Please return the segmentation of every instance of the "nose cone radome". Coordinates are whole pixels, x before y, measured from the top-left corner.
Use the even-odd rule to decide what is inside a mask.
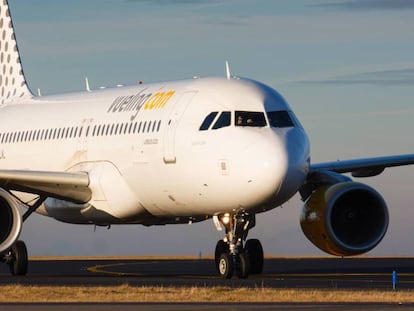
[[[243,152],[239,158],[238,166],[242,172],[239,176],[237,183],[241,186],[239,195],[241,199],[240,203],[247,209],[259,210],[268,208],[269,203],[273,202],[278,193],[288,170],[288,156],[281,140],[275,134],[270,136],[260,137]]]

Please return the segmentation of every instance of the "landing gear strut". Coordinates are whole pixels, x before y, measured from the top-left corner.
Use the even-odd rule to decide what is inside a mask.
[[[259,240],[255,239],[248,240],[244,243],[247,237],[249,230],[255,226],[255,215],[242,212],[233,215],[227,214],[220,217],[215,217],[214,221],[218,227],[222,224],[225,228],[226,233],[224,239],[217,242],[215,252],[215,261],[216,267],[221,277],[228,279],[232,277],[235,271],[239,278],[247,278],[249,274],[258,274],[262,273],[263,267],[263,249]]]

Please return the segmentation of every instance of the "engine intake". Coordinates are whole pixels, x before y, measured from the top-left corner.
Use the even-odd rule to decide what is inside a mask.
[[[22,218],[18,209],[19,204],[9,193],[4,190],[0,188],[0,253],[1,253],[9,249],[15,242],[18,238],[20,234],[22,225]]]
[[[309,240],[316,246],[322,250],[330,254],[340,256],[349,256],[361,254],[367,252],[375,247],[383,238],[387,230],[389,219],[387,206],[381,195],[375,190],[367,185],[355,182],[342,182],[332,185],[326,185],[319,188],[308,198],[303,209],[301,217],[301,226],[304,233]]]

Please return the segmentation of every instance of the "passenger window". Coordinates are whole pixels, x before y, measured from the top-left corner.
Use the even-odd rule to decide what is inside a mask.
[[[265,117],[263,112],[240,111],[239,111],[235,111],[235,125],[238,126],[262,127],[266,126],[267,124]]]
[[[288,111],[268,111],[267,114],[270,124],[271,127],[281,128],[288,127],[294,127],[294,124],[290,116]]]
[[[206,116],[199,129],[201,131],[208,130],[208,129],[214,120],[218,112],[211,112],[210,114]]]
[[[213,126],[212,129],[218,129],[224,127],[230,126],[231,124],[231,113],[228,111],[224,111],[226,112],[222,112],[218,119]]]

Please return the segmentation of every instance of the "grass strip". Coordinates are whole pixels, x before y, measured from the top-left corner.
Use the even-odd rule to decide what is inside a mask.
[[[166,287],[158,286],[154,287],[125,285],[113,286],[40,286],[10,285],[0,286],[0,302],[5,303],[44,302],[63,302],[67,303],[90,302],[116,302],[120,303],[135,302],[218,302],[222,303],[231,302],[318,302],[322,303],[343,302],[370,303],[414,303],[414,290],[373,290],[305,289],[243,288],[217,287]]]

